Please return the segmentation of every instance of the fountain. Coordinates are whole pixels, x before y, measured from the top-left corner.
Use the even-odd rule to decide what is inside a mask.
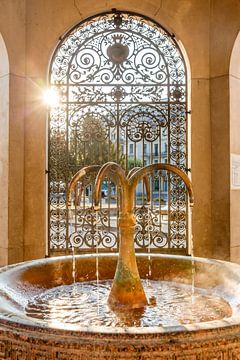
[[[136,261],[134,245],[134,233],[136,222],[134,215],[134,204],[135,190],[138,183],[142,178],[145,178],[145,184],[147,184],[147,175],[152,173],[157,170],[168,170],[178,175],[185,183],[189,192],[190,196],[191,205],[193,205],[193,193],[191,184],[186,174],[175,166],[168,164],[154,164],[141,168],[135,169],[126,176],[124,170],[116,163],[109,162],[102,166],[97,175],[95,190],[96,191],[95,198],[96,205],[98,204],[101,185],[101,183],[107,175],[111,175],[112,172],[118,178],[120,185],[120,210],[119,223],[120,235],[119,254],[116,271],[108,300],[110,305],[118,308],[119,306],[127,308],[141,308],[148,304],[146,296],[140,279]],[[150,186],[146,186],[147,190]]]
[[[149,271],[149,253],[135,255],[133,238],[135,222],[133,213],[135,188],[141,179],[144,183],[148,194],[149,190],[148,175],[157,170],[167,170],[181,177],[187,188],[191,204],[193,204],[192,186],[186,174],[175,166],[168,164],[156,164],[134,169],[126,176],[120,166],[114,163],[108,163],[102,166],[90,166],[81,170],[73,177],[69,189],[69,195],[80,179],[87,174],[98,171],[95,186],[95,205],[97,209],[102,180],[107,177],[118,183],[120,190],[120,203],[119,226],[120,233],[119,256],[112,254],[95,254],[73,255],[58,257],[25,262],[0,269],[0,359],[152,359],[233,359],[240,359],[240,265],[221,261],[184,256],[151,254],[151,271]]]

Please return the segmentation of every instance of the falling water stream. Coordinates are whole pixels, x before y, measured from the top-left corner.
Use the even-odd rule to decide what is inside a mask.
[[[147,218],[148,224],[147,228],[148,236],[148,274],[147,279],[149,280],[151,277],[151,217],[150,208],[150,204],[148,204],[148,214]]]
[[[191,263],[191,303],[193,306],[195,299],[195,261],[193,260],[194,254],[193,238],[191,229],[192,219],[192,208],[189,208],[189,224],[190,224],[189,228],[190,238],[190,254],[192,258]]]
[[[95,242],[96,254],[96,276],[97,294],[97,314],[99,314],[100,310],[100,304],[99,287],[99,249],[99,241],[98,216],[97,210],[95,210],[94,213],[94,233],[96,244]]]
[[[77,283],[76,282],[76,266],[75,251],[73,244],[72,246],[72,274],[73,284]]]

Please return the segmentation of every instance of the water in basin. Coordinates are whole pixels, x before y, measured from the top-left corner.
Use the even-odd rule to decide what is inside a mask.
[[[25,309],[26,314],[33,318],[41,319],[50,326],[61,328],[77,329],[83,326],[136,327],[169,326],[180,325],[203,322],[222,319],[230,317],[232,313],[231,307],[226,300],[216,293],[212,293],[208,290],[198,288],[192,289],[191,285],[182,284],[173,282],[148,280],[143,280],[144,289],[147,295],[148,299],[155,299],[154,304],[145,307],[141,309],[130,310],[124,309],[112,310],[107,303],[107,300],[112,281],[105,280],[97,282],[93,281],[77,283],[70,285],[63,285],[45,291],[29,301]]]

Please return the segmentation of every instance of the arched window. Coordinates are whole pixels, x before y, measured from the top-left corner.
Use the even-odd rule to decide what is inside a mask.
[[[102,192],[102,206],[99,213],[99,222],[97,231],[92,210],[92,187],[90,179],[83,187],[77,211],[73,217],[66,193],[67,186],[72,175],[85,165],[102,164],[110,160],[120,163],[127,171],[136,166],[142,166],[158,162],[166,162],[177,165],[182,169],[187,169],[187,85],[186,68],[182,53],[175,38],[160,26],[151,20],[136,14],[115,11],[90,18],[70,30],[61,40],[53,56],[50,68],[49,85],[58,94],[60,101],[49,109],[49,156],[48,160],[49,180],[49,254],[68,251],[71,246],[85,251],[92,250],[98,242],[99,249],[117,250],[118,239],[117,224],[118,206],[117,187],[110,181],[104,182]],[[136,247],[139,251],[149,249],[158,251],[187,253],[188,243],[188,208],[186,192],[183,183],[173,175],[162,172],[153,176],[151,187],[152,198],[150,206],[146,206],[143,186],[139,184],[136,194],[136,209],[137,223],[135,239]]]

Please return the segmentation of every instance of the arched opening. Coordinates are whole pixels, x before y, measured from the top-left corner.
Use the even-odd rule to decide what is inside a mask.
[[[52,58],[49,77],[49,84],[59,101],[50,107],[48,141],[49,150],[48,163],[48,183],[49,231],[48,246],[50,254],[65,253],[73,246],[78,250],[93,250],[96,245],[96,232],[92,210],[92,188],[91,179],[80,193],[83,198],[74,221],[71,217],[71,211],[66,194],[71,176],[84,166],[103,163],[110,160],[120,163],[128,172],[133,166],[142,166],[157,162],[169,162],[188,172],[188,114],[187,73],[184,58],[175,37],[153,21],[140,15],[126,12],[111,12],[87,19],[69,31],[61,40]],[[189,251],[188,234],[188,204],[185,187],[175,176],[163,172],[152,179],[151,187],[152,191],[151,207],[147,209],[144,204],[145,195],[141,185],[137,188],[136,199],[137,226],[135,242],[139,251],[148,249],[164,252],[175,252],[185,254]],[[98,242],[104,250],[117,251],[118,235],[116,228],[118,214],[118,203],[117,188],[107,180],[102,190],[104,206],[100,212],[101,229],[98,233]],[[151,238],[148,234],[147,228],[151,228]]]
[[[231,175],[230,202],[230,229],[231,261],[240,262],[240,188],[240,140],[239,136],[240,132],[240,109],[239,105],[240,99],[240,32],[235,41],[231,56],[230,65],[230,77],[229,81],[230,87],[230,150],[231,162],[230,160],[231,167],[230,171]]]
[[[0,197],[1,201],[0,214],[0,227],[1,231],[0,244],[0,266],[8,264],[8,191],[9,147],[9,63],[7,50],[2,36],[0,33],[0,140],[1,138],[0,145]]]

